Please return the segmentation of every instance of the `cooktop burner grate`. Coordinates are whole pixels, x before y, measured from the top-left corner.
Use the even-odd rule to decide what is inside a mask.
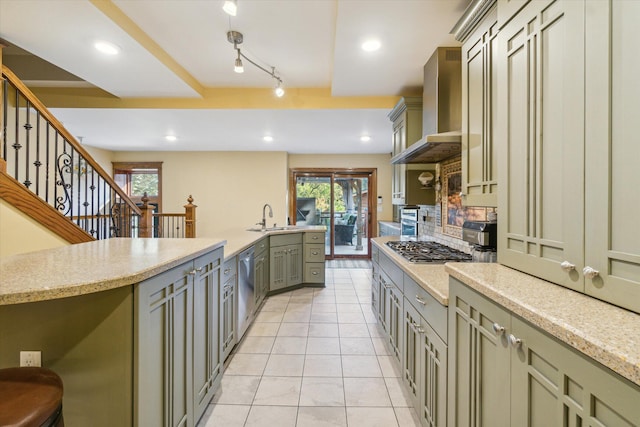
[[[435,242],[421,241],[390,241],[385,244],[409,261],[415,263],[443,263],[451,261],[460,262],[471,261],[471,255],[463,252]]]

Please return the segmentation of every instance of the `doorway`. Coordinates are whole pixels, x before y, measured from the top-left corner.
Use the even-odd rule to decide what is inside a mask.
[[[301,225],[323,225],[327,227],[325,242],[325,259],[346,258],[370,258],[370,238],[375,227],[371,226],[376,223],[376,212],[372,201],[377,199],[375,184],[376,182],[376,169],[292,169],[290,173],[289,198],[289,217],[292,224]]]

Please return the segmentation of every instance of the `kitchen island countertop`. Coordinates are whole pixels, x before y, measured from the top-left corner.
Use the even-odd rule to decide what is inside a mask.
[[[56,299],[93,293],[130,285],[147,279],[224,245],[225,240],[200,238],[188,239],[113,238],[4,257],[0,258],[0,305],[16,304]]]

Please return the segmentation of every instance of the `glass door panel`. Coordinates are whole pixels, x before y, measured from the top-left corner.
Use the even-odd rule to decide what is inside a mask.
[[[368,176],[334,174],[334,206],[335,210],[334,219],[334,256],[347,256],[368,257],[369,217],[368,182]]]
[[[311,176],[305,175],[296,177],[296,206],[295,213],[296,217],[295,222],[296,225],[324,225],[327,229],[327,233],[325,237],[325,255],[331,256],[331,237],[330,232],[332,228],[332,222],[331,183],[332,179],[331,176]]]

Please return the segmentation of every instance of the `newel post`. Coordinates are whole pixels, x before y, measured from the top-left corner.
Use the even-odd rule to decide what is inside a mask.
[[[192,204],[194,199],[191,194],[187,200],[189,204],[184,205],[185,211],[185,238],[196,238],[196,211],[197,205]]]
[[[144,204],[140,207],[141,215],[139,225],[139,237],[153,237],[153,207],[148,205],[148,199],[146,191],[141,199]]]

